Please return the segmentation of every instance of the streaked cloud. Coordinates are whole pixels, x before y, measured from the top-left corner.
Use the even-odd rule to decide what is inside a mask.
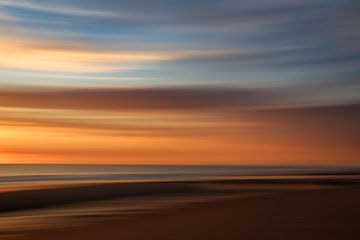
[[[2,53],[2,57],[0,60],[0,68],[5,69],[50,72],[81,72],[85,73],[98,72],[104,72],[127,71],[141,69],[146,63],[168,61],[176,61],[176,59],[197,58],[216,56],[224,54],[222,51],[217,52],[189,51],[160,51],[156,52],[148,51],[132,51],[126,50],[122,51],[116,50],[104,50],[93,48],[89,45],[72,44],[72,45],[59,42],[43,41],[29,41],[18,39],[6,39],[0,39],[0,50]]]
[[[0,0],[0,4],[6,7],[13,7],[20,8],[37,11],[44,12],[59,14],[68,15],[82,16],[91,17],[120,17],[121,15],[119,12],[101,11],[79,8],[81,7],[74,7],[67,5],[51,4],[43,2],[43,3],[36,2],[23,0],[10,1],[6,0]]]
[[[175,112],[161,111],[114,111],[54,110],[48,109],[36,110],[16,108],[0,108],[2,118],[0,131],[2,140],[0,144],[1,153],[18,161],[45,162],[51,158],[51,162],[107,163],[158,164],[266,164],[347,165],[356,165],[358,153],[359,135],[357,124],[359,117],[359,105],[348,106],[275,109],[260,109],[229,111],[224,109],[215,111],[179,111]]]
[[[165,54],[157,53],[127,52],[102,52],[94,50],[81,48],[78,49],[73,47],[67,48],[68,47],[45,45],[48,43],[39,43],[8,41],[0,41],[0,50],[2,53],[2,57],[0,60],[0,66],[5,69],[26,70],[65,72],[86,72],[121,71],[131,69],[135,65],[150,61],[158,61],[165,60],[171,57]]]
[[[59,70],[84,73],[91,72],[102,72],[104,77],[107,73],[120,72],[126,71],[126,77],[147,77],[164,83],[189,84],[213,81],[213,78],[240,83],[254,79],[271,84],[281,78],[295,82],[299,75],[304,75],[308,78],[325,74],[330,71],[338,75],[355,71],[359,63],[359,30],[355,27],[359,21],[357,7],[351,0],[342,2],[321,0],[291,1],[239,1],[227,0],[219,2],[187,1],[116,1],[110,0],[70,1],[66,0],[56,1],[49,0],[40,2],[28,0],[11,1],[3,0],[0,4],[3,23],[0,28],[3,33],[0,39],[11,39],[2,44],[2,50],[9,61],[2,60],[0,67],[17,71],[55,71],[55,64]],[[20,41],[29,42],[31,46],[18,46]],[[87,49],[75,49],[83,45]],[[65,46],[70,49],[57,49]],[[20,82],[13,77],[13,82]]]
[[[121,110],[132,109],[182,109],[213,108],[230,106],[255,106],[258,104],[270,104],[272,93],[266,91],[223,88],[156,88],[142,89],[136,88],[134,89],[78,89],[59,91],[52,91],[34,92],[30,91],[22,92],[16,92],[8,91],[2,92],[0,97],[2,106],[9,106],[39,108],[85,109],[117,109]]]
[[[359,165],[358,132],[360,92],[359,70],[360,54],[359,5],[352,0],[337,1],[333,0],[226,0],[222,1],[134,0],[48,0],[44,1],[26,0],[0,0],[0,156],[14,161],[45,162],[51,158],[53,162],[122,163],[219,164],[310,164]]]

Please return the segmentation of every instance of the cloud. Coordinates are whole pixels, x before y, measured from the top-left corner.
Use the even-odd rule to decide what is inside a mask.
[[[283,68],[306,67],[320,67],[337,66],[340,64],[345,64],[349,66],[354,66],[360,63],[360,53],[351,49],[346,50],[342,49],[332,49],[325,43],[320,46],[296,46],[292,47],[280,46],[265,47],[237,49],[222,51],[212,54],[208,54],[188,56],[174,60],[173,64],[178,64],[183,67],[205,69],[219,71],[219,70],[228,71],[254,69],[276,69]]]
[[[48,0],[40,3],[36,1],[1,1],[5,18],[17,18],[22,19],[0,27],[2,31],[0,68],[14,73],[2,76],[2,82],[19,84],[32,81],[34,77],[26,79],[26,73],[40,72],[64,78],[75,73],[85,77],[95,73],[97,82],[100,86],[104,79],[117,73],[119,77],[140,78],[149,79],[148,85],[169,85],[173,84],[192,85],[199,83],[206,85],[213,81],[229,86],[245,83],[256,89],[260,80],[268,87],[282,85],[290,94],[281,93],[281,97],[291,98],[294,92],[301,96],[299,102],[308,97],[308,102],[314,101],[327,103],[330,95],[342,102],[347,92],[352,101],[356,96],[350,85],[347,89],[340,83],[346,76],[356,71],[360,62],[359,50],[358,10],[351,1],[337,1],[315,0],[296,1],[274,0],[237,1],[233,0],[218,1],[190,1],[162,0],[158,1],[138,0],[103,0],[54,1]],[[335,87],[321,88],[321,94],[314,94],[310,86],[306,89],[286,89],[288,83],[300,84],[305,79],[314,79],[327,74],[337,76],[339,84]],[[65,84],[81,86],[83,78],[68,78]],[[23,72],[20,80],[18,72]],[[186,101],[182,100],[187,107]],[[54,24],[60,22],[65,24]]]
[[[64,109],[0,108],[1,125],[0,134],[2,152],[16,159],[44,161],[89,162],[89,157],[101,157],[94,162],[109,163],[163,163],[198,164],[202,163],[262,164],[289,164],[326,165],[330,164],[343,165],[358,165],[359,130],[357,126],[360,119],[360,104],[335,106],[272,108],[266,109],[262,108],[240,109],[229,108],[205,109],[165,109],[147,110],[141,109],[104,111],[104,109],[94,109],[90,110],[76,109],[70,110]]]
[[[22,39],[20,35],[15,37],[0,37],[0,50],[2,54],[0,61],[0,69],[6,69],[32,71],[47,72],[72,72],[87,73],[125,71],[140,69],[144,67],[147,63],[172,61],[176,62],[178,58],[187,60],[201,58],[208,58],[225,54],[224,51],[182,50],[172,49],[167,49],[162,51],[140,50],[126,50],[110,49],[104,48],[95,44],[63,41],[33,39],[29,38]]]
[[[207,88],[186,87],[182,88],[148,88],[126,89],[83,89],[48,91],[28,91],[2,92],[0,96],[1,106],[16,107],[43,108],[78,109],[92,109],[145,110],[154,110],[165,109],[169,110],[188,109],[219,108],[237,106],[255,106],[258,104],[264,104],[271,101],[271,92],[259,90],[247,90],[224,88]]]
[[[36,11],[59,14],[68,15],[82,16],[87,17],[121,17],[121,14],[119,12],[101,11],[93,9],[86,9],[78,7],[75,7],[68,5],[51,4],[43,2],[40,4],[35,2],[23,0],[10,1],[6,0],[1,0],[0,5],[7,7],[13,7],[26,9]]]
[[[24,41],[17,39],[10,40],[6,39],[0,39],[0,50],[2,54],[0,61],[0,68],[5,69],[26,70],[33,71],[56,72],[101,72],[122,71],[138,67],[136,66],[148,62],[161,61],[173,58],[170,53],[150,52],[113,51],[104,51],[73,45],[65,45],[61,43],[54,42]]]

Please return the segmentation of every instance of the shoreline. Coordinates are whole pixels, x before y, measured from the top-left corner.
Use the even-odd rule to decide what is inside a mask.
[[[308,184],[335,185],[339,184],[344,185],[360,184],[360,175],[312,176],[280,176],[274,177],[264,176],[248,178],[230,179],[189,180],[147,181],[94,183],[77,183],[71,184],[42,186],[31,189],[24,188],[11,191],[0,192],[0,213],[19,211],[30,209],[44,208],[53,206],[95,201],[127,197],[148,196],[166,194],[173,194],[190,193],[202,191],[199,186],[209,184],[254,184],[269,185],[274,184],[278,185],[285,184]],[[26,199],[26,201],[21,200]]]
[[[0,216],[12,215],[21,217],[23,213],[32,214],[45,213],[50,209],[56,209],[60,212],[69,207],[76,209],[82,206],[106,206],[110,212],[115,211],[110,217],[100,210],[90,221],[80,217],[81,224],[41,229],[35,229],[31,231],[0,235],[2,240],[44,240],[48,239],[105,240],[118,239],[120,233],[123,240],[170,239],[280,239],[354,239],[347,236],[360,237],[360,232],[356,227],[360,220],[360,183],[359,178],[340,179],[336,178],[320,179],[287,179],[217,180],[169,182],[125,183],[99,184],[80,186],[70,186],[58,189],[29,190],[16,192],[0,193],[0,207],[6,211],[1,212]],[[135,206],[134,211],[131,215],[117,214],[117,208],[127,202],[128,206],[139,201],[143,204],[156,204],[165,206],[151,211],[137,211]],[[180,204],[169,204],[180,199],[187,200]],[[203,197],[202,201],[193,201],[197,197]],[[311,229],[310,233],[303,233]],[[8,204],[5,208],[2,203]],[[262,231],[267,234],[261,235]]]

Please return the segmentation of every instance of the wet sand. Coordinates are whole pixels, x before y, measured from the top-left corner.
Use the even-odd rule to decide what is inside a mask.
[[[360,186],[357,182],[352,184],[337,181],[324,183],[304,181],[304,182],[286,180],[274,182],[246,182],[236,181],[205,183],[210,186],[221,184],[224,189],[223,193],[218,190],[214,191],[217,195],[227,193],[226,186],[234,192],[234,197],[219,201],[212,201],[182,206],[146,214],[140,214],[130,219],[124,220],[100,220],[87,225],[41,231],[13,238],[4,238],[4,240],[11,239],[37,240],[58,239],[100,240],[120,239],[124,240],[151,239],[268,239],[360,239]],[[175,183],[181,191],[189,190],[194,191],[199,188],[199,183]],[[263,194],[254,194],[249,197],[242,197],[241,191]],[[167,183],[166,191],[159,191],[163,193],[169,190],[172,183]],[[144,187],[146,183],[138,186]]]
[[[89,185],[69,186],[50,188],[31,189],[27,190],[13,191],[4,192],[0,193],[0,212],[8,212],[39,208],[44,208],[58,205],[69,204],[80,202],[85,202],[108,199],[123,197],[130,197],[151,195],[187,192],[193,191],[193,185],[184,183],[170,182],[140,182],[136,183],[110,183]]]

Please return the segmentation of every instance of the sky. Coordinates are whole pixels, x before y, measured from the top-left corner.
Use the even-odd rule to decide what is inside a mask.
[[[360,131],[358,125],[360,121],[360,3],[354,0],[181,0],[55,0],[0,0],[0,163],[70,163],[93,164],[280,165],[360,166]]]

